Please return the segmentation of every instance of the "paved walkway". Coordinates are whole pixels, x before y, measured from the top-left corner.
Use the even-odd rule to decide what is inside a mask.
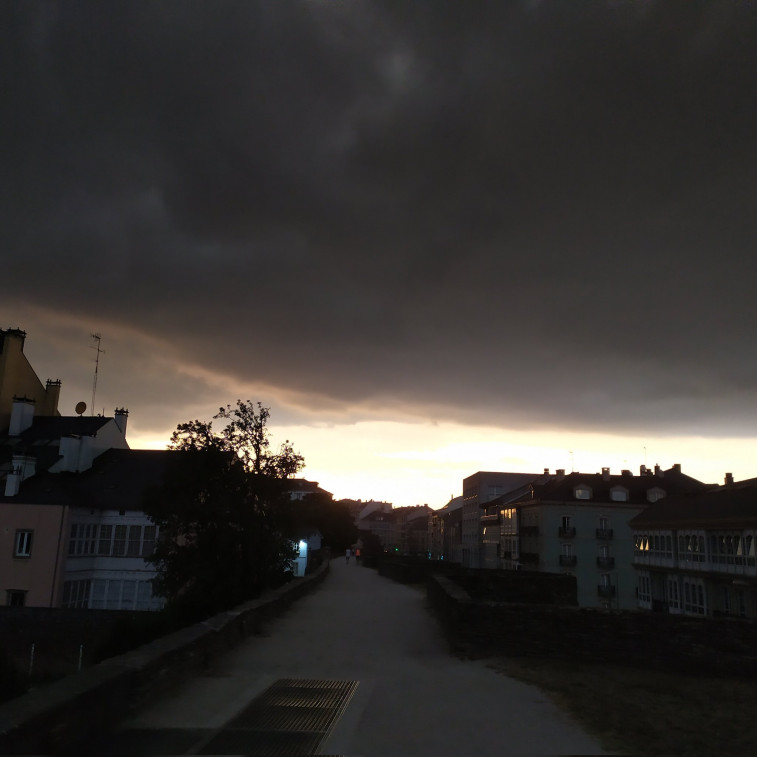
[[[122,746],[132,754],[254,754],[256,749],[254,731],[236,731],[236,741],[221,738],[252,702],[280,679],[305,679],[353,682],[343,711],[315,753],[350,757],[429,756],[577,755],[604,754],[598,743],[549,703],[538,689],[498,674],[481,662],[461,661],[450,655],[434,619],[426,609],[423,592],[378,576],[376,572],[340,558],[333,561],[331,572],[319,589],[293,606],[285,615],[272,623],[264,636],[253,637],[221,659],[207,675],[190,680],[168,698],[126,724]]]

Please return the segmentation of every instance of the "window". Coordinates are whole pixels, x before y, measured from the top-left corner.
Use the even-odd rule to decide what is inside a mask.
[[[664,490],[658,487],[656,487],[651,489],[647,490],[647,498],[648,502],[652,503],[664,498],[666,494]]]
[[[684,611],[691,614],[706,615],[706,610],[704,588],[702,582],[690,581],[684,581]]]
[[[77,581],[65,581],[63,587],[63,596],[61,606],[65,608],[70,608],[85,609],[89,607],[91,582],[90,580],[79,580]]]
[[[14,557],[29,558],[31,555],[32,541],[33,531],[29,530],[17,530],[15,536]]]
[[[96,554],[97,544],[97,524],[72,524],[70,532],[69,550],[68,551],[69,556],[86,556]]]
[[[144,534],[142,548],[142,556],[147,557],[151,556],[153,554],[155,547],[156,534],[157,528],[156,526],[144,526]]]
[[[111,525],[101,525],[99,534],[98,555],[103,556],[110,556],[111,552],[111,544],[113,528]]]
[[[639,603],[651,604],[651,580],[648,573],[640,573],[638,579],[638,586],[637,590]]]
[[[592,494],[592,490],[588,485],[580,484],[574,488],[574,495],[576,499],[587,500],[591,498]]]
[[[629,499],[629,494],[628,490],[622,487],[613,487],[610,492],[610,497],[612,501],[621,502],[627,502]]]
[[[122,556],[126,554],[127,542],[127,525],[117,525],[115,528],[115,533],[112,556]]]
[[[569,529],[571,526],[571,520],[570,516],[562,516],[561,521],[561,528],[565,529]]]
[[[25,601],[27,592],[24,590],[6,590],[6,606],[21,607],[25,606]]]
[[[127,554],[129,556],[139,556],[141,547],[142,526],[137,525],[133,525],[129,527],[129,532]]]
[[[667,580],[668,586],[668,606],[670,610],[675,611],[680,610],[680,600],[678,582],[677,578],[672,577]]]
[[[601,516],[599,519],[599,530],[604,531],[610,530],[609,529],[609,521],[607,517]]]

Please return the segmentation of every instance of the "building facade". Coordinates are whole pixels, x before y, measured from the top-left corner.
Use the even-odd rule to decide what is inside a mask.
[[[498,472],[484,472],[480,471],[463,479],[463,500],[461,526],[462,530],[461,565],[468,568],[480,568],[485,566],[486,560],[484,548],[482,516],[488,503],[537,480],[540,474]]]
[[[576,579],[579,606],[630,609],[637,607],[636,578],[633,568],[633,533],[629,522],[655,501],[673,493],[694,492],[706,489],[706,485],[682,473],[678,465],[666,471],[642,469],[637,477],[627,470],[613,476],[607,467],[600,474],[564,473],[560,471],[546,483],[529,486],[526,494],[500,506],[497,515],[499,522],[495,524],[490,511],[491,527],[499,530],[501,567],[573,575]]]
[[[633,532],[633,565],[636,571],[637,591],[637,606],[641,609],[696,616],[724,616],[757,619],[757,478],[735,483],[728,474],[725,485],[687,496],[669,497],[650,507],[631,521]]]

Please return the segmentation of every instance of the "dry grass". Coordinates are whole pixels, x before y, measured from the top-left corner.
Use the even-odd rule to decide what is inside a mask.
[[[585,664],[566,661],[498,658],[489,662],[499,672],[538,687],[600,740],[606,749],[621,755],[672,755],[688,757],[725,754],[755,754],[757,750],[757,680],[709,677],[634,668],[616,665]]]

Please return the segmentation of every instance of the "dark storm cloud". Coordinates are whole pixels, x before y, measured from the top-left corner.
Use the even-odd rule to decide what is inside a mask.
[[[16,298],[106,323],[119,323],[171,343],[185,362],[352,405],[388,403],[433,415],[509,424],[564,424],[610,428],[657,427],[671,432],[714,426],[752,430],[744,417],[757,398],[757,353],[753,350],[756,205],[757,5],[729,2],[334,3],[324,2],[6,3],[0,8],[3,170],[0,182],[4,268],[0,281],[5,319],[11,321]]]

